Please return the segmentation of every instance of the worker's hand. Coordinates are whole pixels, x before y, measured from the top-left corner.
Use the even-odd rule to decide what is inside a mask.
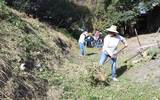
[[[118,53],[119,52],[115,51],[114,50],[113,55],[117,55]]]
[[[126,48],[128,45],[127,41],[124,39],[122,42]]]
[[[117,54],[114,54],[114,56],[113,54],[111,58],[117,58]]]
[[[129,45],[126,43],[123,45],[126,47]]]
[[[113,54],[109,56],[112,58],[117,58],[117,54]]]

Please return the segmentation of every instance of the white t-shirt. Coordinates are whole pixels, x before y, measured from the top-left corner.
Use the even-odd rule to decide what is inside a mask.
[[[118,52],[116,50],[119,43],[120,42],[126,41],[125,38],[119,35],[118,35],[114,37],[113,37],[109,35],[107,35],[104,39],[103,52],[107,51],[106,52],[110,55],[113,55],[114,52]]]
[[[80,35],[79,42],[80,43],[84,43],[85,42],[85,38],[87,33],[85,32],[84,32]]]

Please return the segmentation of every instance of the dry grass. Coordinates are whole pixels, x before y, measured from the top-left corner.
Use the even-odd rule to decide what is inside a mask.
[[[0,94],[0,98],[7,99],[21,100],[24,99],[29,100],[38,98],[43,99],[41,100],[46,99],[47,95],[51,95],[49,94],[51,93],[47,94],[49,83],[50,85],[48,77],[44,78],[39,75],[37,75],[37,73],[41,73],[39,68],[35,67],[39,64],[42,70],[42,71],[52,69],[51,73],[55,71],[54,70],[60,66],[62,66],[65,61],[65,60],[69,59],[69,54],[73,44],[72,43],[68,38],[61,33],[57,32],[48,25],[40,22],[36,19],[29,18],[25,16],[21,16],[21,14],[13,9],[7,8],[4,10],[0,9],[0,13],[1,19],[3,16],[7,16],[0,20],[1,20],[0,32],[1,37],[0,38],[0,88],[1,86]],[[27,71],[20,71],[19,67],[21,63],[26,63],[27,67]]]

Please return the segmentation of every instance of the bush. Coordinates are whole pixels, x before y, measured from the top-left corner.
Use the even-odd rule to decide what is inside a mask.
[[[155,59],[158,53],[157,49],[153,48],[151,48],[147,51],[147,55],[152,59]]]

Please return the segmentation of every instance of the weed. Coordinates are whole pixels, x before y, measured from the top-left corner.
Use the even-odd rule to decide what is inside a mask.
[[[150,48],[147,52],[147,56],[151,57],[149,58],[151,59],[155,59],[158,53],[157,49],[153,48]]]

